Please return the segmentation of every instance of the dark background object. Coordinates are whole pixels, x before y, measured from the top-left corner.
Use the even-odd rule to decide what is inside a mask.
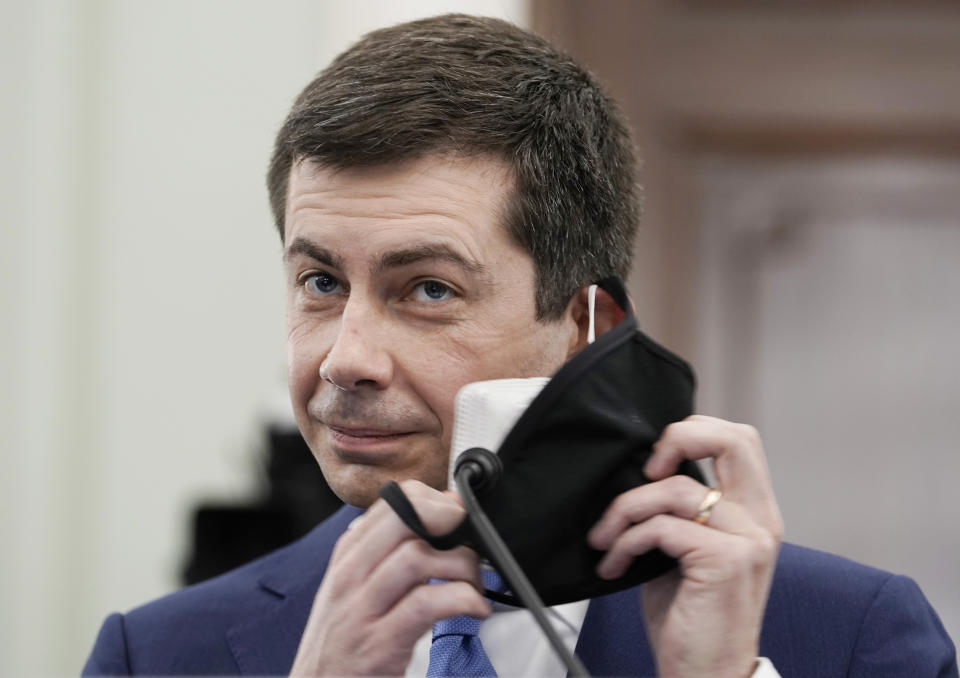
[[[183,584],[194,584],[232,569],[299,538],[340,507],[342,503],[329,487],[307,445],[298,431],[272,426],[267,431],[268,446],[265,454],[266,490],[262,497],[247,504],[200,504],[193,513],[192,550],[182,574]]]

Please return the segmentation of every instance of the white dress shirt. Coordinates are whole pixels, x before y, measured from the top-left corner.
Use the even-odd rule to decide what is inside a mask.
[[[530,612],[525,609],[493,603],[493,614],[480,625],[479,637],[486,653],[498,675],[502,678],[526,676],[548,678],[564,678],[567,674],[566,668],[554,652]],[[548,608],[548,615],[565,645],[573,652],[588,608],[588,600]],[[417,642],[405,674],[406,678],[422,678],[426,675],[433,632],[427,632]],[[768,659],[760,658],[751,678],[781,678]]]

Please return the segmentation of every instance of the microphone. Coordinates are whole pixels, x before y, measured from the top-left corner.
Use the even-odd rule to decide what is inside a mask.
[[[523,602],[546,637],[551,647],[564,664],[571,678],[589,678],[589,674],[580,660],[565,646],[547,617],[545,607],[540,597],[479,503],[477,498],[497,485],[503,472],[502,462],[495,452],[519,418],[548,382],[550,378],[528,378],[524,379],[505,379],[471,383],[461,388],[455,399],[455,414],[451,448],[451,487],[456,487],[467,511],[467,520],[486,549],[492,562],[517,598]]]
[[[496,454],[484,448],[475,447],[467,450],[460,454],[456,463],[455,478],[466,472],[470,486],[477,496],[482,496],[497,485],[503,472],[502,462]]]
[[[570,678],[589,678],[589,673],[579,658],[565,646],[559,635],[547,617],[546,608],[542,600],[477,500],[474,489],[488,486],[493,475],[495,484],[502,469],[499,458],[491,452],[482,448],[473,448],[460,455],[462,462],[458,464],[455,479],[456,485],[467,512],[467,518],[477,537],[485,546],[491,561],[515,595],[525,605],[544,634],[551,647],[566,667]]]
[[[495,452],[524,412],[551,379],[544,377],[521,379],[504,379],[470,383],[460,389],[455,398],[455,414],[452,436],[448,487],[457,488],[468,515],[463,523],[446,535],[436,536],[428,534],[412,505],[395,482],[390,482],[379,491],[381,496],[413,532],[437,549],[448,549],[460,544],[471,529],[476,538],[483,546],[491,562],[500,573],[514,595],[530,612],[554,651],[565,665],[569,678],[589,678],[588,672],[578,657],[567,648],[548,619],[544,603],[476,498],[497,486],[503,472],[502,462]],[[487,591],[492,598],[497,594]]]

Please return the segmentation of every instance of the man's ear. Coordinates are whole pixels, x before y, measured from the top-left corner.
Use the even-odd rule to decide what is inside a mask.
[[[588,345],[588,336],[590,320],[588,287],[584,287],[577,292],[568,304],[567,313],[577,328],[576,335],[572,336],[568,349],[567,360]],[[621,323],[626,315],[609,294],[598,286],[595,293],[594,318],[594,332],[597,337]]]

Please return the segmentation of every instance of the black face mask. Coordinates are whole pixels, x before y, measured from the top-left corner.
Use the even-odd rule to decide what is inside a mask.
[[[657,549],[637,557],[624,575],[614,581],[597,578],[594,570],[604,554],[588,546],[586,535],[617,495],[648,481],[641,470],[666,425],[692,414],[694,378],[689,365],[639,332],[622,283],[614,278],[599,283],[625,313],[625,319],[574,356],[550,379],[509,431],[497,452],[503,468],[500,478],[490,486],[477,490],[480,504],[546,605],[554,605],[599,596],[628,588],[658,576],[675,566],[676,562]],[[467,544],[485,556],[490,556],[467,522],[446,536],[428,536],[397,485],[381,489],[381,494],[411,528],[438,549]],[[695,464],[685,462],[679,472],[703,481]],[[491,594],[491,598],[518,605],[512,596]]]

